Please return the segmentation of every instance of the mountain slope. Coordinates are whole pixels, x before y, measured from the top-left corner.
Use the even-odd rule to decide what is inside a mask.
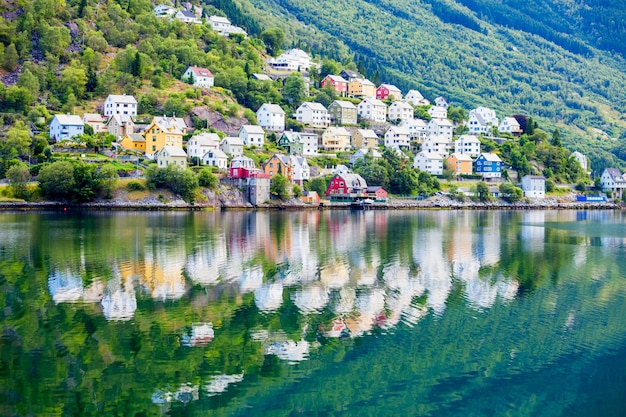
[[[594,165],[618,163],[607,154],[593,156],[597,149],[611,150],[615,144],[596,138],[625,136],[626,93],[621,87],[626,84],[626,64],[621,56],[597,49],[600,43],[591,44],[579,35],[585,21],[567,26],[567,17],[561,17],[552,34],[534,33],[507,27],[508,22],[492,15],[497,1],[477,0],[429,0],[417,1],[391,0],[353,0],[314,2],[303,0],[238,0],[244,10],[253,11],[259,18],[271,22],[273,16],[285,16],[320,34],[319,39],[334,38],[348,46],[357,61],[364,61],[369,72],[379,69],[385,81],[394,83],[403,89],[418,88],[430,99],[442,94],[455,104],[469,109],[479,105],[486,105],[497,109],[500,116],[517,113],[523,113],[545,120],[564,130],[564,144],[591,154]],[[537,21],[536,27],[548,27],[550,16],[563,16],[563,9],[568,2],[534,0],[528,3],[528,11],[546,6],[546,21]],[[522,9],[514,16],[526,18],[518,26],[534,21]],[[518,2],[508,1],[505,10],[512,11]]]

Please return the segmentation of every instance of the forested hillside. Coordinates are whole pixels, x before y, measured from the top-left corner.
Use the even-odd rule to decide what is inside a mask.
[[[626,62],[617,51],[623,23],[607,19],[603,14],[620,9],[619,4],[600,5],[607,2],[591,2],[583,7],[572,2],[530,1],[520,5],[520,1],[501,2],[485,0],[427,0],[415,1],[393,0],[354,0],[315,2],[300,0],[236,0],[245,13],[253,13],[257,20],[286,28],[289,40],[310,42],[313,53],[323,51],[323,44],[328,37],[346,45],[359,66],[365,68],[368,76],[396,84],[403,89],[418,88],[430,99],[442,94],[453,103],[468,108],[484,105],[498,109],[500,114],[524,113],[549,122],[563,131],[565,145],[589,154],[596,165],[620,164],[611,153],[621,145],[609,138],[626,140],[626,92],[622,87],[626,82]],[[334,58],[342,60],[346,53],[339,48]],[[306,31],[316,34],[303,39],[297,35]]]

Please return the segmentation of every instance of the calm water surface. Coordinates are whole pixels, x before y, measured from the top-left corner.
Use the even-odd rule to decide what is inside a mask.
[[[204,213],[0,213],[0,415],[251,416],[340,415],[367,416],[626,416],[626,214],[600,211],[522,212],[348,212],[335,211],[286,213],[248,212]]]

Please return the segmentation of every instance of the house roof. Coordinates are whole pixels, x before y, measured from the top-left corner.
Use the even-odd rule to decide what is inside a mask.
[[[382,154],[380,152],[375,149],[365,148],[367,149],[360,149],[355,152],[352,156],[353,157],[359,158],[368,154],[371,149],[372,152],[372,157],[375,158],[381,158]]]
[[[391,131],[392,132],[396,134],[405,135],[410,135],[410,131],[405,127],[401,126],[390,126],[386,133]]]
[[[522,177],[522,181],[525,177],[526,178],[537,180],[544,180],[545,182],[546,178],[544,176],[534,175],[524,175],[526,176]]]
[[[58,121],[59,124],[64,125],[79,126],[83,126],[84,124],[83,120],[78,116],[76,115],[70,115],[58,114],[53,117]]]
[[[369,129],[358,129],[357,132],[360,133],[363,138],[373,138],[378,139],[378,137],[376,133],[373,130]]]
[[[231,137],[227,137],[222,140],[221,144],[228,144],[232,146],[237,146],[237,145],[241,146],[245,145],[244,144],[241,138],[237,137],[235,137],[229,136]]]
[[[189,142],[193,140],[197,141],[197,146],[214,146],[220,142],[219,136],[215,133],[211,133],[203,132],[202,133],[195,135],[189,139]]]
[[[181,10],[176,14],[177,18],[178,16],[182,16],[186,18],[196,19],[196,17],[192,12],[185,10]]]
[[[426,128],[427,124],[424,120],[420,119],[413,118],[413,119],[406,120],[401,123],[400,122],[400,126],[407,127],[414,127],[418,126],[424,128]]]
[[[348,83],[348,80],[344,79],[342,76],[329,74],[324,78],[328,78],[336,82],[347,83]]]
[[[490,162],[501,162],[501,160],[498,156],[497,154],[491,153],[483,153],[478,157],[483,156],[484,158],[484,159]]]
[[[374,193],[379,190],[381,189],[385,191],[387,191],[381,186],[367,186],[366,191],[366,192],[370,193]]]
[[[367,79],[363,78],[362,78],[358,80],[363,85],[369,85],[374,86],[376,85]]]
[[[434,118],[428,123],[438,124],[436,125],[443,126],[453,126],[452,122],[451,121],[447,119],[442,119]]]
[[[616,168],[606,168],[604,172],[608,174],[611,178],[612,179],[617,182],[624,181],[625,181],[620,170]]]
[[[214,15],[215,16],[210,16],[209,19],[210,22],[220,23],[229,24],[231,23],[228,18],[220,16]]]
[[[338,173],[336,175],[342,178],[348,187],[352,187],[367,188],[367,184],[365,180],[359,175],[354,173]]]
[[[337,105],[343,108],[356,109],[356,106],[352,103],[347,101],[341,100],[336,100],[330,105]]]
[[[385,103],[375,98],[369,97],[367,97],[360,102],[359,105],[362,105],[369,104],[373,106],[382,106],[386,107]]]
[[[390,109],[392,107],[401,107],[407,110],[409,110],[413,111],[413,107],[408,103],[403,101],[395,101],[390,105]]]
[[[131,95],[109,95],[106,100],[110,100],[116,103],[133,104],[137,104],[137,100]]]
[[[100,123],[104,122],[104,119],[102,115],[95,113],[84,113],[82,119],[85,123],[91,123],[89,122],[96,123]]]
[[[209,77],[213,77],[213,75],[211,71],[206,68],[199,67],[193,66],[191,66],[187,69],[190,69],[196,76]]]
[[[208,151],[203,155],[203,159],[206,158],[208,153],[212,153],[214,159],[227,159],[228,157],[222,150],[218,149],[213,149]]]
[[[271,81],[271,79],[268,75],[264,74],[260,74],[254,73],[256,74],[252,74],[252,77],[258,80],[265,81]]]
[[[111,116],[110,116],[106,123],[107,127],[113,120],[117,121],[117,122],[120,126],[129,122],[134,124],[133,119],[131,115],[125,115],[115,114]]]
[[[421,157],[422,157],[429,160],[443,160],[443,157],[438,153],[434,152],[420,151],[422,152],[418,153],[416,157],[421,155]]]
[[[361,78],[362,76],[358,73],[354,71],[345,69],[341,71],[341,73],[349,78]]]
[[[346,129],[342,127],[329,127],[324,131],[323,135],[329,135],[327,134],[334,135],[341,135],[350,136],[350,132]]]
[[[450,155],[449,158],[454,158],[460,161],[473,161],[473,159],[467,154],[458,153],[454,153]]]
[[[143,135],[135,133],[131,133],[133,134],[129,134],[126,136],[130,137],[133,142],[145,142],[145,139]]]
[[[247,133],[249,134],[252,133],[259,134],[263,134],[265,133],[262,127],[258,125],[242,125],[241,130],[243,130]]]
[[[159,153],[166,152],[169,156],[178,157],[186,157],[187,155],[183,149],[182,147],[167,145],[163,147]]]
[[[327,111],[326,107],[324,107],[321,103],[313,102],[303,102],[299,108],[303,108],[307,107],[311,109],[312,110],[323,111]]]
[[[422,94],[417,90],[411,89],[406,93],[405,98],[407,97],[411,97],[415,98],[422,99],[424,98]]]
[[[396,92],[401,92],[401,90],[397,87],[395,85],[387,84],[384,83],[380,85],[379,88],[384,87],[388,89],[391,93],[391,91]]]
[[[461,135],[458,140],[462,140],[464,144],[465,143],[480,143],[480,141],[476,136],[472,135]]]
[[[284,115],[285,113],[283,109],[278,105],[276,104],[266,103],[261,106],[257,112],[258,113],[262,110],[273,113],[279,113]]]
[[[187,129],[187,125],[183,118],[172,117],[164,116],[158,116],[153,118],[152,123],[155,123],[163,127],[168,129],[175,128],[181,131],[181,132]]]

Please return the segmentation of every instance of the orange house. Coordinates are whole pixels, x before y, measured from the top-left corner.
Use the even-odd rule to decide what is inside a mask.
[[[446,158],[446,163],[448,168],[454,171],[456,175],[468,174],[472,174],[473,164],[473,160],[469,155],[465,154],[458,153],[454,153]]]
[[[294,170],[293,166],[289,157],[285,155],[275,154],[264,164],[264,172],[271,178],[278,174],[285,176],[290,182],[293,180]]]

